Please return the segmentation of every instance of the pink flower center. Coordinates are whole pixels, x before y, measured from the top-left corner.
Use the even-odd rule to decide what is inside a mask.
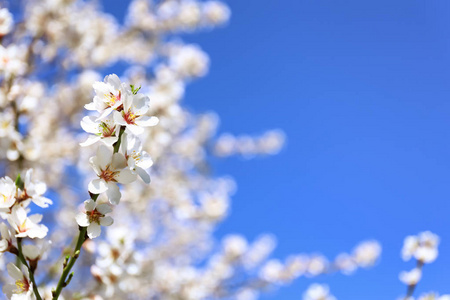
[[[129,109],[127,113],[123,112],[122,112],[124,120],[128,123],[126,124],[135,124],[135,119],[139,116],[134,114],[130,111]]]
[[[118,102],[121,101],[121,92],[120,89],[117,96],[115,95],[111,92],[110,92],[108,96],[107,95],[109,102],[109,107],[111,107],[115,105],[117,101]]]
[[[87,216],[88,216],[89,220],[90,223],[94,222],[98,223],[100,222],[100,218],[104,217],[105,215],[102,214],[95,209],[94,210],[86,212]]]
[[[116,182],[115,176],[120,172],[116,171],[113,171],[109,169],[110,166],[108,165],[105,170],[102,170],[101,175],[100,173],[99,177],[107,182],[113,181],[111,182]]]
[[[22,224],[21,223],[19,227],[18,225],[18,229],[19,233],[22,233],[27,231],[28,230],[27,223],[27,219],[25,219]]]

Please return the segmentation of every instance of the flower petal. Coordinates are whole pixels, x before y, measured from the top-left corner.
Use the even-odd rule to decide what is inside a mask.
[[[149,105],[150,99],[146,96],[143,94],[135,94],[134,97],[133,101],[132,110],[135,115],[141,115],[145,114],[148,110],[149,109]]]
[[[103,226],[109,226],[114,223],[112,222],[114,221],[112,217],[108,216],[104,217],[100,219],[100,224]]]
[[[112,146],[116,141],[117,143],[118,138],[117,136],[114,136],[110,137],[102,138],[101,140],[104,144],[108,146]]]
[[[48,229],[46,226],[41,224],[42,225],[38,225],[28,230],[27,231],[27,236],[31,238],[43,238],[47,235]]]
[[[96,157],[97,159],[98,166],[103,170],[105,170],[108,164],[109,165],[111,163],[112,155],[112,151],[110,151],[110,149],[104,145],[100,145],[97,151]]]
[[[23,274],[21,270],[15,265],[12,263],[8,263],[7,268],[7,269],[9,276],[16,280],[23,280],[24,275]]]
[[[80,227],[86,227],[90,224],[88,216],[84,213],[78,213],[76,216],[76,221]]]
[[[28,169],[26,172],[26,174],[24,179],[24,183],[25,187],[31,184],[31,178],[33,171],[33,169]]]
[[[148,153],[144,151],[143,150],[140,154],[140,160],[135,164],[144,169],[148,169],[149,168],[153,165],[153,161]]]
[[[85,105],[84,106],[85,109],[88,110],[96,110],[96,106],[94,102],[90,102],[92,103],[89,103]]]
[[[88,211],[92,211],[94,210],[96,206],[96,202],[94,200],[90,199],[89,199],[85,201],[84,202],[85,210]]]
[[[3,239],[1,240],[0,241],[0,252],[5,252],[8,248],[9,244],[7,240]]]
[[[127,166],[127,162],[123,154],[119,153],[114,153],[113,158],[112,156],[111,166],[113,170],[119,170],[124,168]]]
[[[134,99],[134,95],[130,92],[132,91],[124,91],[122,94],[122,98],[124,110],[126,112],[128,112],[133,104]]]
[[[96,134],[100,132],[99,129],[99,125],[96,121],[95,123],[95,117],[91,116],[86,116],[81,120],[80,124],[83,130],[89,133],[91,133]]]
[[[117,205],[120,201],[121,195],[120,190],[117,184],[113,182],[108,182],[108,189],[106,193],[111,204]]]
[[[101,174],[101,170],[99,166],[97,157],[95,156],[89,158],[89,162],[97,175],[100,175]]]
[[[43,215],[41,214],[32,214],[34,215],[30,215],[28,218],[30,221],[36,224],[40,222],[41,222],[41,221],[43,217]]]
[[[135,169],[138,174],[145,183],[148,184],[150,183],[150,177],[148,173],[143,169],[139,167],[136,167]]]
[[[136,174],[134,174],[128,169],[124,169],[117,174],[115,178],[119,183],[126,184],[133,182],[136,180]]]
[[[32,198],[32,202],[41,207],[44,208],[48,207],[51,203],[52,204],[54,203],[49,199],[45,197],[43,197],[37,196],[39,197],[34,197]]]
[[[116,111],[113,112],[114,122],[117,124],[122,125],[126,125],[127,123],[120,112]]]
[[[98,121],[99,121],[107,117],[113,110],[113,108],[109,107],[107,108],[101,112],[100,116],[95,120]]]
[[[41,195],[42,195],[46,192],[47,188],[46,184],[42,182],[38,182],[34,184],[34,187],[36,194]]]
[[[89,146],[95,143],[101,139],[101,137],[99,136],[90,135],[87,140],[81,143],[80,142],[80,146],[85,147]]]
[[[106,182],[103,180],[98,178],[93,180],[89,183],[88,188],[89,192],[93,193],[94,194],[99,194],[105,192],[108,188]]]
[[[118,90],[121,86],[121,82],[119,78],[116,74],[111,74],[106,76],[105,75],[104,81],[105,83],[109,83],[114,89]]]
[[[112,207],[111,209],[110,205],[106,204],[102,204],[98,205],[96,209],[97,209],[98,212],[104,215],[108,213],[112,212]]]
[[[139,135],[143,133],[144,129],[144,128],[141,127],[133,124],[127,124],[126,127],[131,133],[135,135]]]
[[[98,223],[94,222],[92,224],[91,222],[87,229],[88,237],[92,239],[98,237],[101,233],[101,227]]]
[[[136,124],[143,127],[154,126],[158,124],[159,123],[159,119],[157,117],[153,116],[149,117],[150,116],[142,116],[138,118],[135,121]]]

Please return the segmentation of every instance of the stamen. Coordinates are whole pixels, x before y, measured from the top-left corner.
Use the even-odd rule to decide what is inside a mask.
[[[115,176],[120,172],[116,171],[112,171],[108,168],[111,167],[108,165],[105,170],[102,170],[102,172],[99,176],[99,177],[107,182],[116,182]]]

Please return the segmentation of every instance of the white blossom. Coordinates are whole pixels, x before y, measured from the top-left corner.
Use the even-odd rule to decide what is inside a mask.
[[[52,202],[51,200],[43,196],[47,189],[46,184],[42,182],[33,182],[31,179],[33,173],[33,169],[28,169],[25,175],[24,182],[24,189],[21,196],[20,195],[21,200],[31,199],[32,202],[41,207],[44,208],[48,207]]]
[[[198,46],[194,45],[182,45],[184,46],[175,47],[174,53],[171,57],[170,63],[170,67],[174,70],[180,75],[184,77],[200,77],[204,76],[207,72],[209,67],[209,58]]]
[[[358,268],[358,264],[355,261],[352,256],[345,253],[342,253],[337,256],[335,260],[335,263],[337,267],[342,273],[347,274],[351,274]]]
[[[11,31],[13,27],[13,17],[12,15],[7,8],[1,8],[0,11],[0,36],[3,36],[11,32]]]
[[[261,278],[269,282],[279,282],[282,277],[282,273],[284,268],[282,263],[279,260],[273,259],[271,260],[270,260],[261,268],[260,275]]]
[[[7,269],[9,276],[13,278],[16,284],[8,284],[3,287],[3,292],[7,295],[8,299],[17,300],[34,300],[35,296],[33,293],[33,285],[29,278],[27,272],[23,273],[17,266],[12,263],[7,264]]]
[[[89,110],[95,110],[101,113],[98,119],[102,119],[108,115],[114,110],[119,108],[123,103],[123,94],[129,91],[130,87],[120,81],[119,76],[112,74],[105,77],[103,82],[95,82],[93,85],[96,95],[91,103],[85,105],[85,108]]]
[[[399,279],[405,284],[409,286],[412,286],[417,284],[420,280],[422,276],[422,272],[421,269],[417,268],[415,268],[410,271],[404,271],[399,274]]]
[[[41,247],[31,244],[23,245],[22,249],[24,257],[28,260],[33,261],[43,260],[46,259],[49,250],[51,245],[51,241],[49,241],[44,243]]]
[[[0,112],[0,137],[3,138],[11,136],[15,130],[14,125],[14,114],[9,110],[7,110],[3,112]]]
[[[323,273],[326,269],[328,265],[328,261],[324,256],[320,255],[312,255],[314,256],[310,257],[308,266],[307,271],[307,275],[310,276],[316,276]]]
[[[25,52],[24,48],[14,44],[9,44],[6,48],[0,45],[0,71],[4,73],[4,75],[8,78],[14,75],[22,75],[25,73],[27,66],[26,62],[24,60]]]
[[[112,212],[111,207],[107,204],[99,204],[93,200],[89,199],[84,202],[86,212],[77,214],[76,219],[77,223],[82,227],[87,227],[87,232],[88,236],[92,239],[98,237],[101,232],[101,226],[110,226],[113,222],[113,218],[105,214]]]
[[[132,182],[136,179],[136,175],[131,172],[129,168],[127,168],[127,162],[123,154],[119,153],[112,153],[106,146],[102,145],[98,148],[96,156],[90,158],[90,163],[99,178],[90,181],[88,188],[91,193],[98,194],[106,192],[109,200],[113,204],[118,204],[120,200],[121,196],[120,190],[117,183],[127,184]]]
[[[10,225],[16,232],[16,237],[44,238],[47,235],[48,229],[45,225],[41,224],[37,224],[42,220],[42,214],[35,214],[28,217],[26,211],[23,207],[19,206],[14,206],[11,213],[7,219]]]
[[[231,14],[230,10],[224,3],[217,1],[207,1],[204,3],[203,10],[204,18],[205,18],[207,22],[212,24],[213,25],[219,25],[225,23],[229,20]]]
[[[234,260],[242,256],[246,251],[248,247],[248,243],[247,242],[242,236],[236,235],[229,235],[224,238],[223,243],[223,247],[225,256],[232,260]]]
[[[80,144],[82,146],[88,146],[93,144],[98,141],[102,141],[105,145],[112,146],[118,139],[119,129],[119,125],[115,124],[112,115],[110,115],[100,120],[93,116],[87,116],[82,119],[81,123],[81,127],[87,132],[94,135],[90,135],[86,141]]]
[[[116,123],[126,127],[132,134],[138,135],[145,131],[143,127],[154,126],[158,123],[158,118],[144,115],[148,110],[149,108],[149,98],[144,95],[139,93],[135,95],[130,92],[122,93],[123,105],[123,110],[119,112],[120,111],[114,111],[114,119]]]
[[[408,260],[412,257],[414,257],[418,260],[424,263],[431,263],[437,258],[438,254],[439,237],[436,235],[428,231],[420,233],[416,236],[409,236],[405,238],[404,244],[402,250],[402,256],[404,260]]]
[[[367,241],[360,244],[354,249],[353,254],[354,259],[358,265],[362,266],[363,267],[368,267],[373,265],[380,256],[381,254],[381,249],[382,251],[380,244],[376,241]]]
[[[9,250],[9,248],[15,244],[15,236],[11,233],[9,228],[8,227],[5,223],[1,223],[0,226],[1,239],[0,242],[0,252],[2,253]]]
[[[13,180],[7,176],[5,177],[0,179],[0,211],[9,211],[9,209],[16,201],[15,197],[17,188]]]
[[[313,284],[308,287],[307,291],[303,294],[303,300],[337,300],[334,296],[330,294],[330,291],[328,286],[323,284]]]
[[[142,180],[146,183],[150,183],[150,177],[146,170],[152,166],[153,162],[148,153],[142,150],[142,146],[140,141],[135,135],[123,133],[121,146],[122,152],[127,160],[128,166],[132,172],[140,176]]]

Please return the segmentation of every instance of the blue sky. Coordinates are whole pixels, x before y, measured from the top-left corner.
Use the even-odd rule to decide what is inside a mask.
[[[424,276],[417,289],[418,293],[434,290],[450,294],[450,157],[450,86],[450,2],[446,0],[423,1],[413,0],[388,1],[334,0],[294,0],[290,1],[246,0],[228,0],[233,14],[229,26],[218,30],[184,37],[188,41],[197,43],[210,55],[212,63],[210,75],[188,86],[185,104],[196,112],[215,110],[221,117],[221,132],[260,134],[266,129],[279,128],[287,133],[287,145],[278,156],[248,160],[237,158],[215,161],[216,175],[231,174],[238,182],[238,190],[233,200],[231,216],[218,228],[217,236],[238,232],[252,239],[265,232],[274,233],[279,241],[274,256],[283,258],[292,253],[321,252],[332,258],[341,251],[349,250],[361,240],[377,238],[383,245],[383,258],[374,269],[358,271],[354,276],[335,275],[320,277],[314,280],[302,278],[288,287],[267,295],[261,299],[300,299],[305,288],[312,282],[327,282],[337,299],[364,300],[394,299],[405,294],[405,287],[398,281],[398,272],[413,268],[413,262],[406,263],[401,260],[400,251],[404,236],[429,229],[441,236],[440,255],[435,263],[425,266]]]

